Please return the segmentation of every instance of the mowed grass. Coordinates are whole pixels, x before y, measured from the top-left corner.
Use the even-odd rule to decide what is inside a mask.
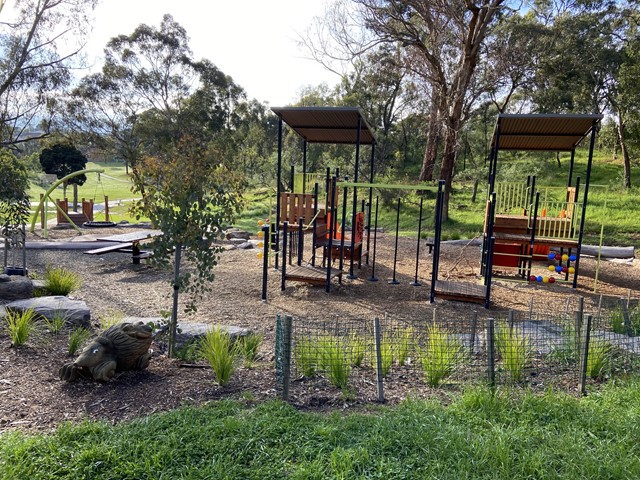
[[[549,479],[595,479],[610,478],[631,479],[640,477],[640,381],[634,379],[606,386],[582,400],[551,392],[541,396],[526,393],[502,392],[494,396],[487,390],[475,389],[452,399],[448,407],[434,401],[409,401],[397,407],[374,407],[367,413],[304,413],[276,400],[258,404],[227,400],[214,402],[202,407],[188,407],[115,426],[90,422],[76,426],[66,425],[49,435],[28,435],[21,433],[6,433],[0,437],[0,477],[39,479],[130,478],[319,479],[330,478]]]

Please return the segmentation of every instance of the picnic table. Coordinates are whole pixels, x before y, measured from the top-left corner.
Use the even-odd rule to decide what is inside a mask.
[[[142,230],[121,234],[117,234],[99,238],[96,240],[103,242],[113,242],[113,245],[103,247],[90,250],[84,252],[85,254],[98,255],[115,252],[131,254],[133,264],[139,264],[141,259],[150,257],[152,253],[141,249],[140,244],[155,237],[162,235],[161,230]]]

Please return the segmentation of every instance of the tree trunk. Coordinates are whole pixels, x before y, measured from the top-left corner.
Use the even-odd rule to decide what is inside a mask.
[[[178,308],[178,299],[180,286],[179,281],[181,257],[181,244],[177,243],[175,246],[174,260],[175,260],[174,270],[173,293],[173,304],[171,318],[169,328],[169,349],[168,354],[169,358],[173,358],[174,354],[177,328]]]
[[[423,163],[419,179],[421,181],[429,181],[433,180],[433,172],[437,156],[438,147],[440,142],[441,127],[439,119],[439,111],[441,107],[437,88],[435,85],[432,89],[432,98],[427,137],[427,144],[423,159]]]
[[[617,123],[618,139],[623,160],[624,171],[623,172],[623,184],[624,188],[631,188],[631,163],[629,154],[625,139],[626,133],[626,127],[620,111],[618,111],[618,121]]]

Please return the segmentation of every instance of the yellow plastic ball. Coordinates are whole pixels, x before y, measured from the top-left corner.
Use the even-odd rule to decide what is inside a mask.
[[[258,254],[257,252],[257,257],[259,258],[263,258],[263,252],[259,252]]]
[[[257,234],[258,238],[263,238],[264,236],[264,232],[260,231]]]
[[[570,274],[574,274],[575,273],[575,269],[574,267],[570,267],[569,266],[568,271]]]
[[[262,248],[264,247],[264,243],[262,242],[258,242],[257,245],[258,248]]]
[[[555,265],[549,265],[548,268],[549,271],[555,271]]]
[[[548,283],[549,281],[549,277],[545,276],[543,276],[543,280],[542,278],[543,283]]]
[[[570,257],[566,254],[563,254],[562,257],[562,261],[566,262],[569,258]]]
[[[258,226],[262,227],[264,224],[265,223],[264,220],[258,220],[257,225],[258,223]]]

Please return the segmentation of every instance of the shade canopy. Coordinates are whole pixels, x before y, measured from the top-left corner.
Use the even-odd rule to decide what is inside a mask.
[[[271,110],[297,133],[309,143],[342,144],[358,144],[358,123],[360,120],[360,144],[376,144],[375,138],[372,130],[364,118],[360,109],[356,107],[275,107]]]
[[[554,151],[573,151],[603,117],[603,115],[591,114],[580,115],[576,114],[499,114],[492,140],[492,147],[501,150]]]

